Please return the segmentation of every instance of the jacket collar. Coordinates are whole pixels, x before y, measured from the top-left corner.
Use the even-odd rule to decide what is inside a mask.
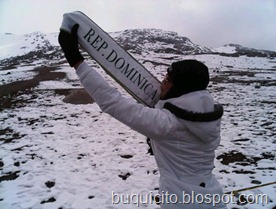
[[[221,118],[223,114],[223,109],[222,105],[218,104],[214,104],[213,98],[207,90],[203,90],[201,91],[197,91],[186,94],[176,98],[172,98],[165,100],[161,100],[157,103],[156,108],[162,109],[163,108],[167,109],[177,117],[183,119],[190,121],[207,122],[217,120]]]
[[[221,118],[223,114],[223,108],[221,104],[215,104],[214,107],[214,111],[202,113],[200,112],[187,111],[189,110],[182,109],[168,102],[164,104],[164,108],[168,110],[172,113],[177,117],[186,120],[196,122],[208,122],[217,120]]]

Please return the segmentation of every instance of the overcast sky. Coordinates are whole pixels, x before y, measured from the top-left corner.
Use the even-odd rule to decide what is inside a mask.
[[[127,29],[142,28],[156,28],[166,30],[175,31],[180,35],[188,37],[193,43],[209,47],[218,47],[230,43],[235,43],[244,46],[259,49],[264,49],[276,51],[276,0],[0,0],[0,33],[10,33],[23,34],[36,31],[49,32],[58,32],[62,19],[63,13],[75,11],[81,11],[88,16],[107,32],[113,32]]]

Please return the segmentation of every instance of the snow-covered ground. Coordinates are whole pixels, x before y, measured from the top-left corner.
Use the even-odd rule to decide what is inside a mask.
[[[56,72],[66,73],[66,78],[42,81],[34,88],[20,92],[17,96],[10,98],[13,105],[0,111],[0,180],[0,209],[11,209],[110,209],[137,208],[137,195],[155,195],[158,191],[158,183],[159,173],[153,156],[149,155],[145,136],[134,131],[102,112],[96,104],[85,104],[76,105],[63,102],[64,96],[55,90],[77,89],[81,87],[77,77],[74,72],[68,65],[54,61],[48,62],[48,66],[57,67]],[[165,74],[166,68],[173,60],[188,59],[197,59],[204,62],[210,69],[211,80],[209,88],[217,101],[223,104],[225,110],[222,122],[222,142],[216,152],[214,174],[223,186],[225,192],[256,186],[276,181],[275,158],[276,147],[275,102],[276,60],[271,58],[228,57],[216,55],[192,55],[186,56],[149,53],[134,56],[159,79]],[[259,202],[249,203],[244,205],[238,204],[236,198],[228,204],[228,208],[263,209],[276,209],[276,184],[271,185],[241,192],[249,197],[259,197]],[[31,70],[41,64],[33,66],[20,66],[7,70],[0,70],[1,85],[10,84],[16,81],[32,79],[37,73]],[[141,204],[139,208],[155,209],[159,206],[149,199],[147,203]],[[124,95],[129,97],[112,79],[99,69],[101,73],[111,84],[116,86]],[[264,195],[266,201],[262,203],[260,195]],[[119,196],[123,198],[121,202],[117,201]],[[91,61],[91,65],[95,66],[95,62]]]

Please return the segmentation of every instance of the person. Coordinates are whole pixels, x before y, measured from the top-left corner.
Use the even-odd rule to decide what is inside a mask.
[[[160,99],[154,108],[150,108],[138,103],[132,99],[123,97],[116,89],[112,87],[93,69],[86,63],[78,48],[78,39],[77,34],[78,26],[77,24],[72,27],[71,33],[60,31],[58,39],[65,56],[71,67],[75,68],[82,84],[86,90],[102,110],[134,130],[150,138],[155,159],[160,173],[159,190],[159,199],[160,207],[166,209],[189,208],[189,209],[212,208],[227,208],[222,202],[218,202],[223,193],[222,188],[212,172],[214,165],[215,149],[220,145],[220,126],[223,109],[221,105],[215,104],[211,95],[206,89],[209,82],[209,74],[207,66],[196,60],[184,60],[172,63],[168,70],[161,84],[161,95]],[[196,197],[199,199],[191,199]]]

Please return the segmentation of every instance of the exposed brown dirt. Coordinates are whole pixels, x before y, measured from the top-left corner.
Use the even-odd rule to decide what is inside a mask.
[[[56,72],[57,67],[49,67],[42,66],[32,70],[38,73],[34,78],[26,80],[17,81],[7,84],[0,86],[0,111],[7,108],[10,108],[15,105],[16,102],[13,100],[22,93],[30,93],[34,87],[38,86],[41,81],[58,80],[66,78],[66,73],[62,72]],[[56,94],[66,95],[64,102],[68,103],[77,104],[84,104],[93,103],[93,101],[86,91],[84,89],[62,90],[55,90]]]

